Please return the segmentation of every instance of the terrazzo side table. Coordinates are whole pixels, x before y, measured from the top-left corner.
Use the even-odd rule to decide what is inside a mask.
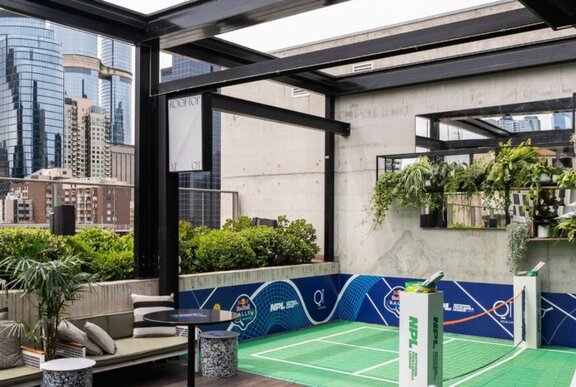
[[[72,386],[79,387],[92,387],[92,371],[93,367],[96,363],[94,360],[85,358],[63,358],[48,361],[41,364],[40,367],[43,371],[42,384],[43,387],[68,387]]]
[[[202,332],[200,341],[201,353],[201,367],[203,376],[221,378],[225,378],[235,376],[238,371],[238,341],[239,333],[230,331],[216,331]]]

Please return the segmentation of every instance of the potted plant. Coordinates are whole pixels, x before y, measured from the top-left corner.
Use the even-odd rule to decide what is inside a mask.
[[[556,182],[559,188],[576,188],[576,169],[566,169],[562,171],[562,172],[559,176]]]
[[[569,243],[576,244],[576,214],[573,213],[569,215],[564,215],[560,217],[559,221],[553,229],[553,236],[561,238],[567,238]]]
[[[406,166],[397,172],[391,172],[385,173],[379,177],[373,192],[371,200],[371,207],[374,217],[374,221],[378,224],[382,223],[388,212],[392,203],[396,203],[402,206],[413,208],[419,208],[430,203],[430,194],[426,192],[426,181],[430,181],[432,174],[432,166],[427,157],[424,156],[419,158],[413,163]]]
[[[463,163],[454,163],[446,182],[445,187],[445,192],[450,193],[464,193],[467,198],[469,198],[478,192],[480,188],[484,173],[484,166],[480,162],[474,161],[470,165]]]
[[[546,238],[549,236],[550,230],[557,223],[558,209],[560,202],[556,197],[556,192],[552,189],[539,189],[533,201],[532,215],[534,223],[537,228],[536,236],[540,238]]]
[[[530,140],[520,143],[517,147],[512,146],[511,139],[505,144],[501,144],[498,154],[494,158],[487,167],[486,175],[483,184],[483,190],[486,199],[503,207],[505,215],[506,224],[510,224],[510,214],[509,210],[511,203],[510,190],[514,187],[527,187],[533,184],[531,180],[533,165],[542,163],[542,159],[538,154],[536,150],[531,144]]]
[[[90,287],[96,279],[96,275],[83,272],[81,267],[85,267],[86,263],[80,256],[68,254],[60,258],[51,260],[41,259],[48,254],[47,248],[31,254],[24,254],[20,256],[10,256],[0,262],[0,269],[8,278],[0,282],[0,287],[9,290],[20,290],[23,296],[31,296],[37,308],[37,321],[31,324],[22,321],[18,324],[20,331],[36,342],[37,347],[45,351],[47,361],[55,357],[57,329],[66,307],[80,298],[82,291]]]
[[[506,256],[507,260],[507,265],[510,271],[515,274],[517,272],[520,262],[526,259],[527,255],[528,243],[530,236],[530,228],[528,224],[524,223],[510,223],[506,228],[507,254]]]

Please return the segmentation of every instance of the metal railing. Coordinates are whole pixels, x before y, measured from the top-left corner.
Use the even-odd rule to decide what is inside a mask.
[[[55,206],[69,205],[74,207],[75,225],[78,227],[93,226],[113,229],[117,231],[130,231],[134,225],[134,186],[119,182],[107,182],[100,180],[67,179],[51,180],[39,178],[25,179],[0,177],[0,227],[25,227],[48,228]],[[179,188],[179,209],[180,219],[191,222],[195,226],[205,225],[210,228],[219,228],[225,219],[238,217],[238,192],[207,189]]]

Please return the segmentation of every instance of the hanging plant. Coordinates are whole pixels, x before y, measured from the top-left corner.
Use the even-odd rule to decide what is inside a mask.
[[[510,272],[515,274],[517,271],[520,263],[527,258],[528,243],[530,236],[530,228],[528,224],[524,223],[510,223],[506,228],[507,253],[506,258],[506,262]]]

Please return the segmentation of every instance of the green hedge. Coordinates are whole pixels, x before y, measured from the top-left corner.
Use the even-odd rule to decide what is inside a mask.
[[[278,219],[278,227],[252,226],[250,218],[242,217],[227,221],[221,230],[210,230],[205,227],[193,228],[189,223],[181,221],[179,227],[180,270],[182,274],[228,270],[234,270],[281,265],[290,265],[310,262],[320,248],[315,244],[316,236],[315,228],[302,219],[291,221],[281,215]],[[98,274],[101,280],[109,281],[133,278],[134,268],[134,238],[133,233],[121,236],[110,230],[98,228],[81,228],[76,235],[70,237],[53,235],[48,230],[19,228],[0,229],[0,261],[9,256],[34,256],[47,261],[70,254],[79,254],[87,263],[84,271]]]

